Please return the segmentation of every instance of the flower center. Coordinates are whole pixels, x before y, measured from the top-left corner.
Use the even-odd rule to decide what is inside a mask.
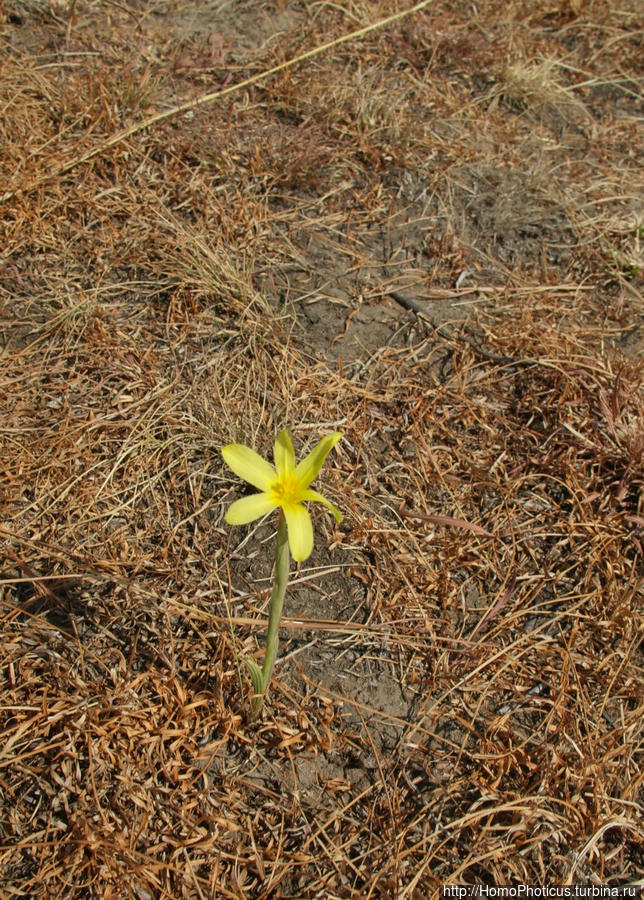
[[[279,505],[295,503],[299,502],[300,489],[297,478],[291,473],[285,475],[279,480],[274,483],[271,487],[274,499]]]

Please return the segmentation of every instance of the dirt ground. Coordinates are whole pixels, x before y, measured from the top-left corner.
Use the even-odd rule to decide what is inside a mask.
[[[508,3],[248,0],[0,0],[0,222],[0,616],[0,897],[201,900],[205,898],[430,898],[444,885],[624,885],[644,883],[644,579],[643,24],[636,0],[553,0]],[[316,548],[308,561],[291,569],[278,662],[260,722],[248,725],[245,655],[263,659],[276,516],[243,528],[226,525],[224,511],[248,489],[222,463],[221,446],[240,441],[269,458],[276,433],[288,426],[299,458],[330,430],[344,433],[314,485],[345,513],[339,527],[322,507],[313,508]]]

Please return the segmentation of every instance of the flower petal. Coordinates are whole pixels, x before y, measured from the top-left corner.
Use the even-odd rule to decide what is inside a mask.
[[[292,473],[295,469],[295,455],[289,432],[285,429],[280,432],[274,444],[274,460],[278,479],[282,479],[286,473]]]
[[[287,522],[289,543],[293,559],[299,562],[303,561],[309,557],[313,548],[313,530],[310,515],[304,506],[300,504],[285,504],[282,508]]]
[[[233,525],[242,525],[253,521],[261,517],[277,506],[265,492],[244,497],[232,503],[225,515],[226,522]]]
[[[222,448],[222,455],[226,463],[236,475],[262,491],[266,491],[276,479],[276,474],[272,466],[252,449],[244,445],[236,444],[230,444]]]
[[[295,471],[296,476],[300,485],[303,489],[307,488],[315,478],[319,472],[330,451],[342,437],[342,433],[334,432],[324,437],[308,455],[303,461],[299,463]]]
[[[302,492],[301,499],[304,501],[310,501],[319,502],[325,505],[332,513],[337,523],[341,523],[343,519],[343,515],[336,506],[319,493],[311,489],[307,489]]]

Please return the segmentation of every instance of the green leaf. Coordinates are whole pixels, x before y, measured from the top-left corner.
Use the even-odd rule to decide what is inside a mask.
[[[264,680],[262,670],[254,660],[245,656],[244,661],[249,671],[253,685],[254,693],[256,695],[264,696],[265,688]]]

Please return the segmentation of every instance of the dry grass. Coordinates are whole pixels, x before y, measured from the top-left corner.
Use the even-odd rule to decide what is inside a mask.
[[[644,662],[643,656],[644,397],[642,272],[641,31],[635,5],[579,2],[506,6],[441,2],[210,102],[138,127],[149,118],[243,81],[389,15],[390,3],[33,3],[0,4],[3,202],[0,301],[0,593],[1,607],[0,887],[3,896],[127,898],[426,898],[448,883],[633,883],[644,873]],[[261,652],[271,561],[272,523],[241,530],[224,526],[222,512],[239,491],[219,458],[221,444],[240,439],[265,453],[282,426],[290,426],[299,455],[328,429],[346,435],[324,473],[324,491],[347,513],[342,527],[320,514],[314,556],[294,575],[286,606],[281,658],[259,728],[244,725],[238,654]],[[439,329],[401,309],[391,292],[415,298]]]

